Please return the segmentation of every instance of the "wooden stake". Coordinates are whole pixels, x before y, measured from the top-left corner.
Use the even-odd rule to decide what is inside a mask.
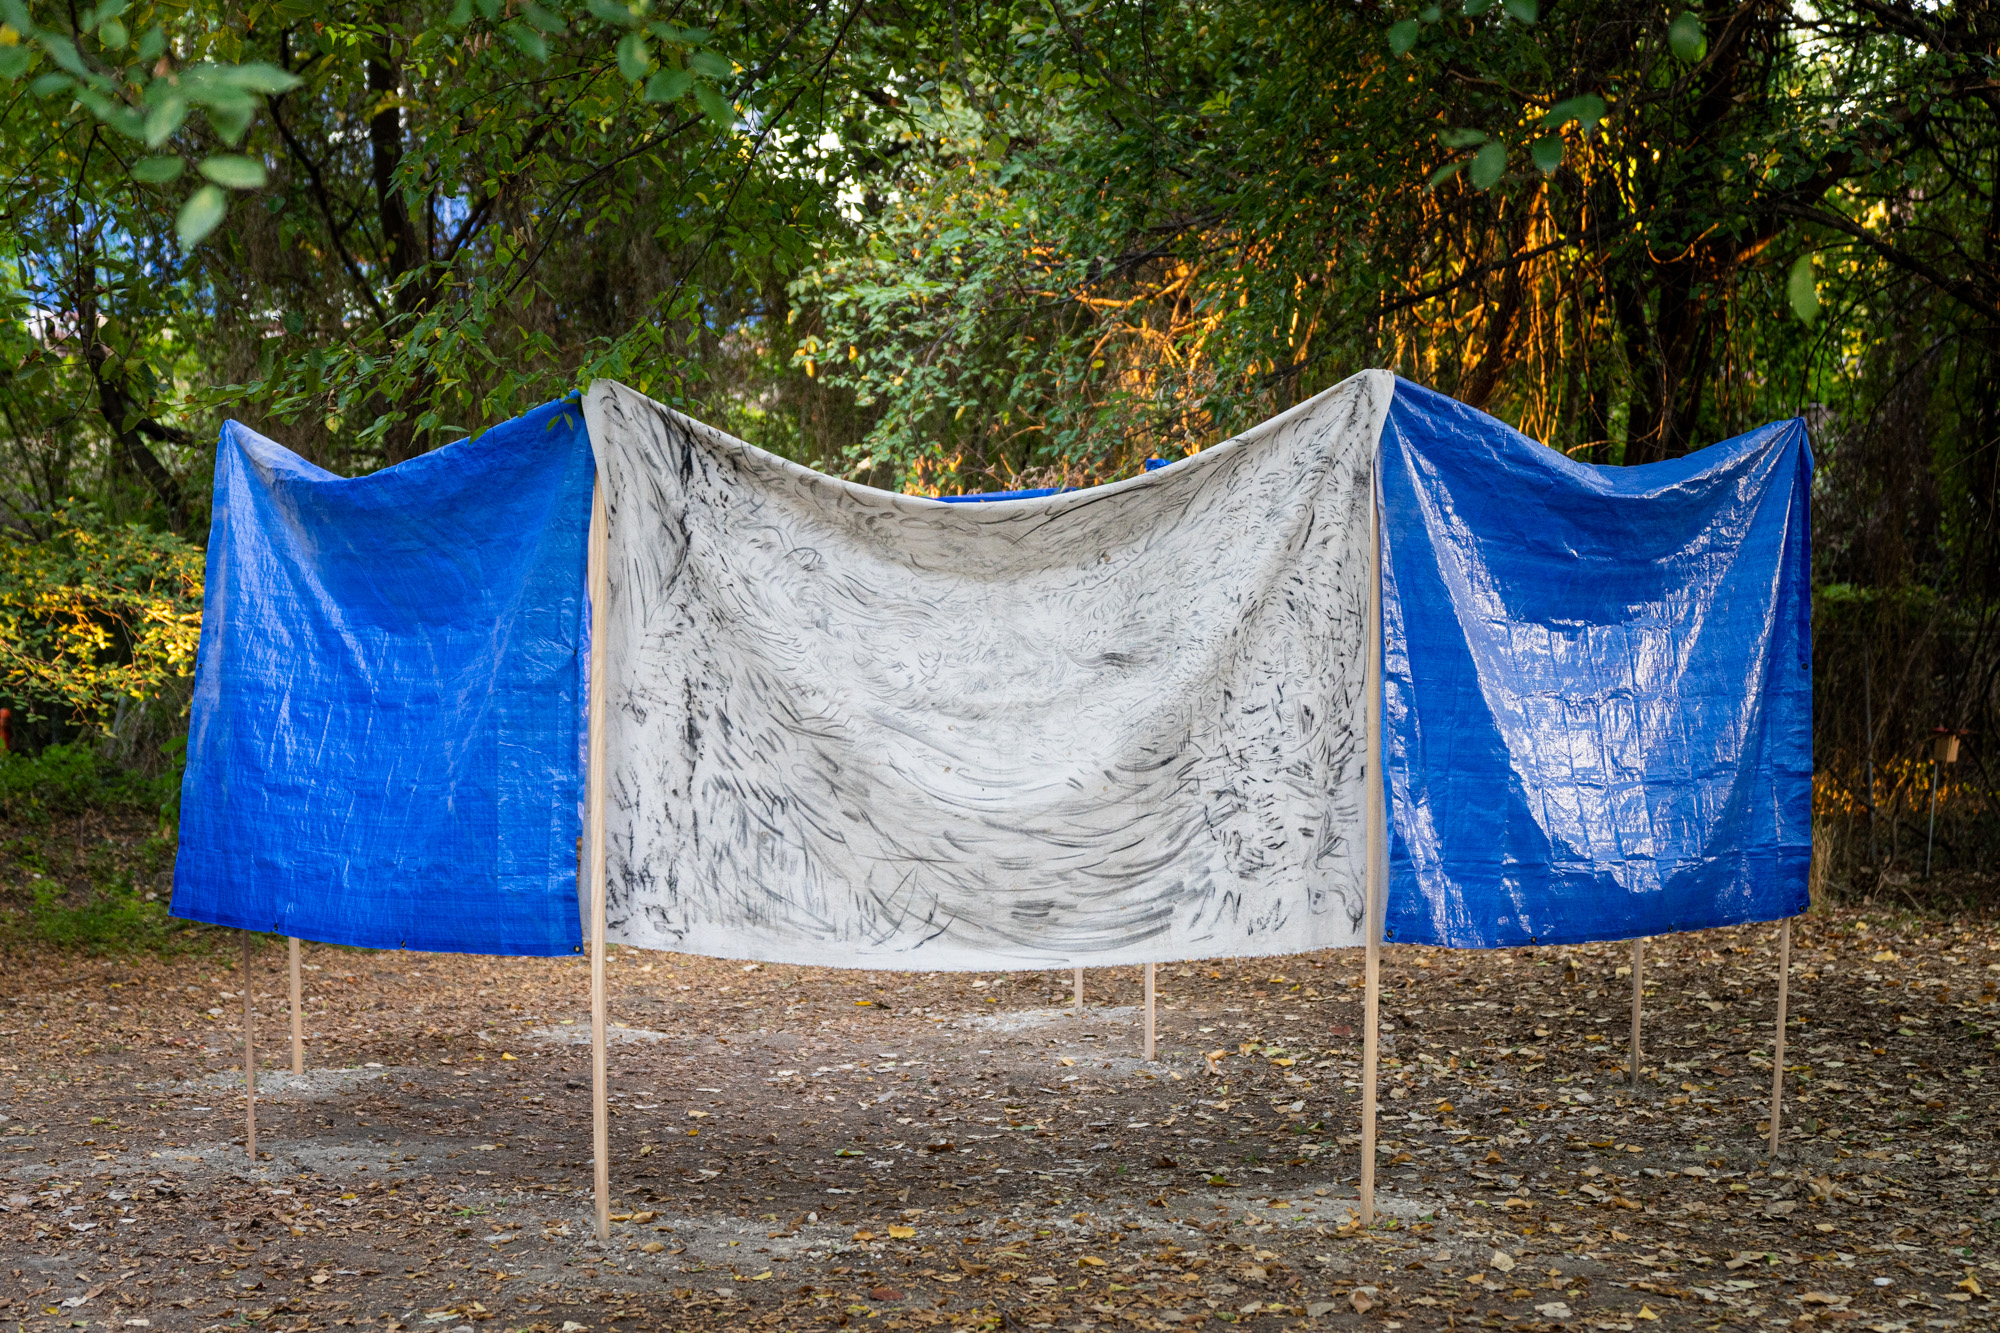
[[[610,1200],[607,1094],[605,937],[606,887],[604,732],[607,656],[605,651],[608,572],[606,568],[607,520],[604,504],[604,479],[600,471],[594,491],[588,553],[588,580],[591,616],[588,680],[586,805],[587,815],[588,885],[590,909],[589,977],[592,1039],[592,1118],[596,1236],[601,1240],[609,1238]]]
[[[1081,1017],[1084,1012],[1084,969],[1077,966],[1074,970],[1074,992],[1073,1005],[1076,1016]]]
[[[244,1065],[246,1084],[246,1151],[253,1164],[257,1158],[255,1105],[256,1099],[256,1069],[252,1026],[253,1010],[251,969],[252,965],[252,934],[245,929],[242,934],[242,980]]]
[[[301,941],[296,937],[288,937],[289,955],[289,994],[291,1014],[292,1046],[292,1071],[295,1076],[302,1076],[305,1071],[304,1062],[301,963]]]
[[[1629,1045],[1629,1073],[1631,1086],[1635,1089],[1639,1086],[1641,1055],[1641,1023],[1643,984],[1644,938],[1635,938],[1633,942],[1631,1019]]]
[[[1365,772],[1367,786],[1366,871],[1363,1052],[1359,1197],[1359,1217],[1362,1227],[1373,1226],[1376,1155],[1376,1105],[1379,1046],[1379,992],[1386,858],[1386,838],[1381,741],[1380,614],[1381,601],[1379,511],[1375,517],[1364,685],[1367,734]]]
[[[1788,995],[1789,959],[1792,921],[1788,918],[1782,924],[1779,943],[1779,978],[1776,1033],[1773,1057],[1772,1103],[1769,1122],[1769,1151],[1774,1157],[1779,1149]]]
[[[1155,1058],[1155,1003],[1156,987],[1155,964],[1147,963],[1144,968],[1144,1059],[1151,1063]]]

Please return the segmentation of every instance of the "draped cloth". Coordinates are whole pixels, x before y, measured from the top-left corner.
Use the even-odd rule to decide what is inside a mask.
[[[1671,461],[1620,469],[1582,465],[1453,400],[1399,381],[1382,439],[1386,745],[1393,818],[1387,936],[1395,941],[1474,947],[1608,940],[1787,917],[1805,908],[1811,847],[1810,450],[1802,421],[1779,422]]]
[[[1112,486],[973,506],[883,492],[820,475],[702,425],[617,384],[599,382],[584,399],[606,501],[608,599],[603,607],[609,940],[713,956],[857,967],[996,969],[1290,953],[1360,942],[1364,897],[1364,658],[1369,646],[1372,462],[1393,379],[1370,371],[1197,456]]]
[[[220,434],[172,913],[185,919],[359,946],[524,955],[568,954],[579,948],[576,868],[584,555],[594,465],[581,414],[574,402],[549,405],[480,435],[366,477],[342,479],[233,421]]]

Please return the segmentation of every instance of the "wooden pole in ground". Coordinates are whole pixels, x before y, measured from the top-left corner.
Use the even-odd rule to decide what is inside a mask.
[[[301,962],[301,941],[296,937],[288,937],[289,957],[289,993],[291,1017],[292,1052],[292,1073],[302,1076],[304,1072],[304,1055]]]
[[[604,728],[607,660],[605,627],[608,595],[608,572],[606,568],[607,520],[604,503],[604,478],[600,471],[594,491],[588,551],[588,574],[591,619],[588,679],[586,809],[590,917],[589,968],[592,1056],[592,1122],[596,1235],[600,1240],[609,1239],[610,1206],[606,1034],[606,886]]]
[[[1146,963],[1144,969],[1144,1059],[1148,1062],[1155,1060],[1155,1006],[1156,984],[1155,963]]]
[[[1381,602],[1379,513],[1375,516],[1364,674],[1364,704],[1367,733],[1365,775],[1367,785],[1365,846],[1366,868],[1363,1052],[1359,1195],[1359,1220],[1363,1227],[1373,1226],[1376,1155],[1376,1104],[1379,1049],[1379,995],[1386,850],[1381,731]]]
[[[1640,1079],[1641,1047],[1641,1023],[1643,986],[1644,938],[1634,938],[1631,968],[1632,983],[1631,1019],[1629,1045],[1629,1075],[1631,1088],[1637,1090]]]
[[[1076,1016],[1081,1017],[1084,1012],[1084,969],[1077,966],[1074,971],[1073,1006]]]
[[[1773,1056],[1772,1104],[1769,1121],[1769,1151],[1774,1157],[1779,1148],[1787,1015],[1789,966],[1792,920],[1788,918],[1782,924],[1779,943],[1779,977],[1776,1033]]]
[[[252,966],[252,933],[246,930],[242,932],[242,979],[244,1068],[246,1083],[246,1151],[253,1164],[257,1158],[256,1131],[256,1072],[253,1031]]]

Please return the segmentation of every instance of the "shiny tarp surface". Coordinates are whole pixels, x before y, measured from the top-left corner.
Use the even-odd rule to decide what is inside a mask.
[[[576,403],[552,404],[480,435],[370,476],[343,480],[232,421],[218,443],[214,507],[172,909],[181,918],[349,945],[521,955],[570,954],[580,945],[576,870],[584,559],[594,461]]]
[[[1482,948],[1617,939],[1791,916],[1806,907],[1811,840],[1811,718],[1808,505],[1812,462],[1802,422],[1781,422],[1667,462],[1623,469],[1590,467],[1537,444],[1488,415],[1400,380],[1382,437],[1386,751],[1394,820],[1386,935],[1393,941]]]

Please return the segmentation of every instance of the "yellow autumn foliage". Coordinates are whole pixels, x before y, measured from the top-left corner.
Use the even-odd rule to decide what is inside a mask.
[[[87,516],[57,513],[54,535],[37,541],[16,533],[0,534],[0,691],[26,705],[31,712],[59,714],[80,725],[107,727],[121,700],[148,701],[192,674],[200,630],[204,554],[175,535],[135,526],[87,525]]]

